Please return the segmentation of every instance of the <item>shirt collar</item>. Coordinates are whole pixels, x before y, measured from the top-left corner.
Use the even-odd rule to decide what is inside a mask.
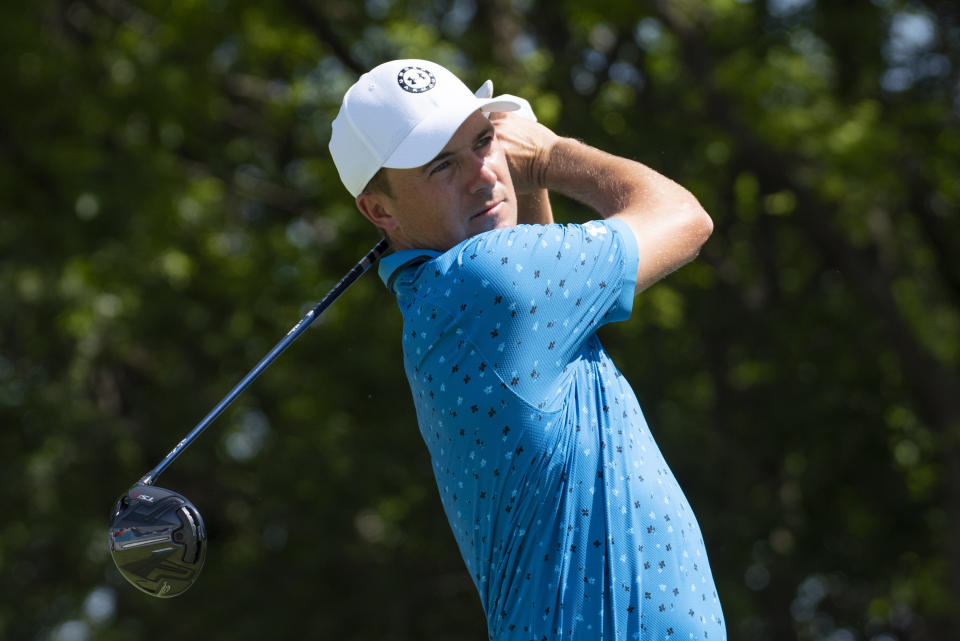
[[[396,251],[382,258],[379,263],[378,270],[378,275],[387,287],[392,291],[392,282],[402,268],[410,264],[419,260],[428,260],[440,256],[442,252],[426,249],[408,249]]]

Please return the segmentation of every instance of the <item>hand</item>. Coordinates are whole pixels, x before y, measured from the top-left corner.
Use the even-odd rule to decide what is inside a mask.
[[[513,113],[490,113],[490,120],[494,125],[499,143],[504,149],[515,190],[518,195],[530,194],[546,187],[546,174],[551,151],[559,136],[543,125]]]

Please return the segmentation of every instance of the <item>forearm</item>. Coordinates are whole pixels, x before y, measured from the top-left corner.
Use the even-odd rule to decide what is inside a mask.
[[[529,193],[518,194],[518,223],[523,224],[537,224],[544,225],[553,223],[554,219],[547,189],[540,189]]]
[[[570,138],[560,138],[552,147],[538,177],[538,181],[542,186],[583,203],[605,218],[624,212],[648,213],[654,215],[665,205],[675,204],[693,198],[687,190],[664,176],[640,163],[610,154]]]
[[[539,169],[538,184],[581,202],[604,218],[616,217],[626,223],[633,231],[641,257],[637,279],[638,292],[695,258],[712,231],[712,221],[694,196],[680,185],[643,164],[610,154],[568,138],[558,138],[551,147],[546,161]]]

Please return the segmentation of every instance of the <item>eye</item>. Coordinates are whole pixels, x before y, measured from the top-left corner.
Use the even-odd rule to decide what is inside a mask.
[[[493,138],[492,134],[484,137],[477,142],[476,149],[481,149],[488,146],[492,144]]]
[[[434,175],[444,170],[450,166],[450,162],[445,160],[444,160],[434,166],[430,171],[430,175]]]

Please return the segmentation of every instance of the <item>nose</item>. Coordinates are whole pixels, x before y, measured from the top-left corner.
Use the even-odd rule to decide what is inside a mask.
[[[469,190],[473,193],[478,193],[485,190],[490,191],[496,183],[498,178],[496,173],[489,162],[489,156],[484,154],[471,153],[469,163],[469,171],[465,173],[469,176]]]

